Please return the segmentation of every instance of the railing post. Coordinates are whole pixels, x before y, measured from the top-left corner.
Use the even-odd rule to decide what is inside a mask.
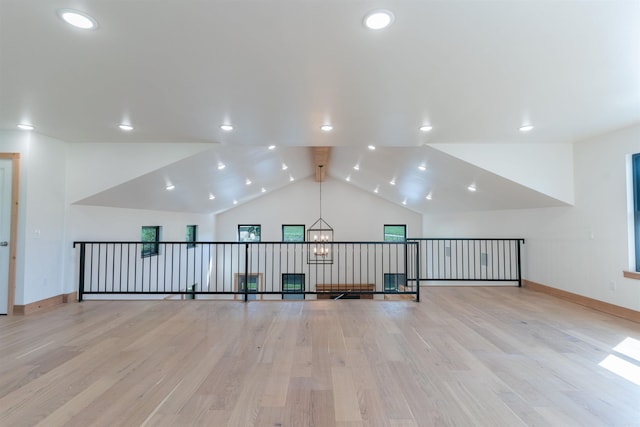
[[[249,275],[248,277],[249,261],[249,243],[245,243],[245,261],[244,282],[244,302],[248,302],[248,285],[249,287],[248,281]]]
[[[415,244],[416,254],[415,258],[416,265],[415,269],[416,279],[416,302],[420,302],[420,243],[418,240]]]
[[[85,281],[85,243],[80,243],[80,248],[79,271],[79,277],[78,298],[78,302],[82,302],[83,298]]]
[[[518,273],[518,286],[521,287],[522,285],[522,281],[521,260],[521,244],[524,244],[524,239],[518,241],[517,249],[517,253]]]

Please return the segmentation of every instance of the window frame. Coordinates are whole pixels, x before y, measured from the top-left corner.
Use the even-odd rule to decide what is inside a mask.
[[[281,241],[284,242],[303,242],[305,241],[306,231],[306,226],[303,224],[283,224],[282,227]],[[288,227],[302,227],[302,231],[301,240],[286,240],[285,237],[285,228]]]
[[[405,242],[407,238],[407,228],[406,224],[384,224],[383,227],[383,241],[388,242]],[[395,240],[397,239],[389,240],[387,238],[387,227],[402,227],[404,231],[402,240]]]
[[[632,179],[633,201],[633,210],[634,231],[635,263],[635,271],[640,273],[640,152],[632,155],[631,159],[632,167]]]
[[[260,242],[261,240],[261,225],[259,224],[238,224],[237,233],[237,241],[240,242]],[[257,230],[257,239],[253,240],[243,240],[242,236],[243,228],[250,228],[252,227]]]
[[[281,283],[282,299],[303,300],[306,298],[304,293],[306,288],[306,277],[304,273],[282,273],[281,278]],[[285,277],[294,277],[299,279],[300,288],[293,290],[285,290]],[[292,298],[290,296],[298,296]],[[285,297],[289,295],[289,298]]]
[[[161,238],[161,226],[141,226],[141,258],[145,258],[159,255],[159,242]],[[145,230],[154,230],[155,240],[145,240]]]

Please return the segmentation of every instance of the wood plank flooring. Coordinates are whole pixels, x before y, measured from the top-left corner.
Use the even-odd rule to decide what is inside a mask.
[[[640,360],[613,349],[627,338],[640,341],[640,325],[525,289],[518,288],[436,287],[422,289],[422,301],[297,301],[275,302],[189,301],[89,301],[73,303],[29,316],[0,317],[0,426],[408,426],[640,426],[640,386],[598,365],[612,354],[640,372]]]

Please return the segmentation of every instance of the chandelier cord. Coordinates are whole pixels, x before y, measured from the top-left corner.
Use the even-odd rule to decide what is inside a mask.
[[[319,218],[322,219],[322,183],[323,179],[322,170],[323,165],[318,165],[319,169],[320,167],[320,172],[319,176],[320,180],[319,187]]]

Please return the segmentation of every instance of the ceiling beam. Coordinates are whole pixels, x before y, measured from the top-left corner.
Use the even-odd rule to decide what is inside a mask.
[[[325,146],[320,147],[311,147],[313,152],[312,158],[315,175],[315,181],[320,182],[325,180],[327,174],[331,147]]]

